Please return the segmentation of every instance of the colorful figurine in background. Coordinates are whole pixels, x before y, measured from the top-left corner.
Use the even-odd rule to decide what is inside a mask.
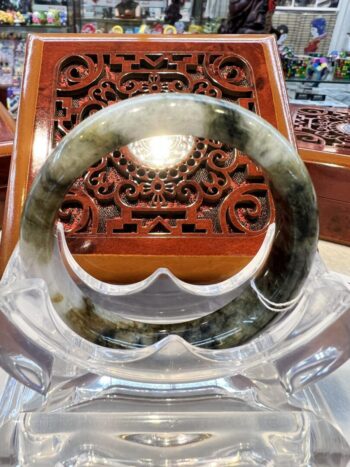
[[[336,60],[335,65],[335,73],[334,75],[335,79],[339,79],[343,80],[350,81],[350,57],[341,57],[341,56]]]
[[[67,26],[68,22],[67,10],[62,10],[60,11],[59,12],[59,21],[61,26]]]
[[[312,38],[309,43],[307,47],[304,50],[305,53],[308,54],[317,52],[319,44],[320,44],[321,40],[325,38],[327,34],[326,31],[327,22],[326,22],[325,18],[315,18],[311,23],[311,34]]]
[[[47,13],[47,24],[51,25],[55,23],[55,15],[54,10],[49,10]]]
[[[119,34],[123,34],[124,32],[124,30],[122,26],[118,25],[114,25],[110,31],[110,33]]]
[[[32,17],[32,23],[36,25],[43,25],[47,23],[47,13],[43,11],[34,11]]]
[[[0,10],[0,24],[13,24],[13,16],[12,14],[7,12],[8,11]]]
[[[145,23],[143,23],[140,27],[138,31],[139,34],[151,34],[151,27]]]
[[[7,89],[7,93],[6,104],[9,111],[13,116],[14,117],[16,117],[19,105],[20,97],[20,87],[10,87],[8,88]]]
[[[116,17],[127,18],[137,18],[141,17],[141,9],[140,4],[132,0],[121,0],[121,2],[115,6],[115,15]]]
[[[219,32],[219,30],[222,31],[224,30],[226,23],[223,21],[219,19],[211,20],[213,19],[208,18],[204,25],[203,30],[204,34],[215,34]]]
[[[18,11],[13,13],[14,19],[14,24],[24,24],[25,22],[25,18],[23,14],[20,12]]]
[[[188,33],[189,32],[191,34],[199,34],[203,33],[203,27],[200,25],[194,24],[196,23],[191,23],[189,27]]]
[[[177,34],[184,34],[186,27],[184,22],[183,21],[179,21],[175,23],[175,26]]]
[[[282,24],[278,26],[276,30],[276,34],[278,34],[277,38],[277,42],[280,53],[282,53],[281,52],[285,46],[285,43],[288,37],[289,29],[287,25],[283,24]]]
[[[163,33],[168,35],[171,34],[169,35],[177,34],[177,30],[175,26],[169,25],[165,25],[164,28]]]
[[[328,75],[329,69],[328,59],[325,57],[319,57],[317,58],[312,58],[311,62],[307,68],[307,79],[311,80],[315,80],[319,81],[323,79]]]
[[[49,9],[47,13],[47,23],[51,25],[58,26],[64,25],[64,23],[62,22],[62,18],[61,14],[64,13],[57,10],[53,10]]]
[[[272,32],[276,34],[277,39],[277,43],[280,55],[282,59],[294,57],[294,52],[292,48],[286,45],[285,44],[288,38],[289,29],[287,25],[283,24],[277,27],[277,29],[273,29]]]
[[[157,23],[152,26],[148,25],[144,23],[145,24],[142,24],[137,32],[141,34],[177,34],[177,30],[176,30],[175,26],[169,25],[164,25],[160,23]]]
[[[157,23],[153,26],[152,30],[152,34],[163,34],[164,27],[163,26],[161,23]]]
[[[92,33],[96,33],[96,24],[92,23],[86,23],[82,26],[81,33],[88,34]]]
[[[280,55],[282,59],[290,59],[294,57],[295,56],[294,51],[291,47],[285,46],[284,46],[282,50],[281,52],[280,50]]]
[[[172,0],[172,3],[166,8],[165,13],[165,17],[164,19],[166,23],[174,26],[175,24],[181,20],[182,16],[180,12],[181,8],[184,4],[183,0]]]
[[[11,24],[9,25],[18,24],[22,24],[26,22],[24,15],[18,11],[10,10],[6,11],[0,10],[0,24]]]
[[[283,68],[286,78],[306,79],[307,75],[307,69],[309,65],[308,59],[293,57],[295,58],[291,58],[287,57],[282,60]]]

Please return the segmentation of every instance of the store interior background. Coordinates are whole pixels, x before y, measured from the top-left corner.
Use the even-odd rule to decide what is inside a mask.
[[[51,1],[39,0],[0,0],[0,99],[15,119],[18,109],[25,54],[25,43],[28,33],[122,33],[135,34],[142,32],[156,34],[167,33],[202,33],[207,34],[220,32],[229,16],[229,0],[181,0],[181,20],[166,30],[165,14],[172,0],[139,0],[140,17],[115,17],[115,7],[121,0],[55,0]],[[350,0],[278,0],[268,2],[271,8],[275,7],[271,24],[277,35],[285,76],[290,103],[333,107],[350,108]],[[350,259],[349,248],[344,246],[320,242],[320,249],[323,257],[332,269],[350,274]],[[316,37],[316,51],[309,53],[304,51]],[[9,15],[9,4],[13,6],[12,19]],[[257,3],[257,0],[247,0],[247,3]],[[321,25],[318,31],[314,31],[317,24]]]

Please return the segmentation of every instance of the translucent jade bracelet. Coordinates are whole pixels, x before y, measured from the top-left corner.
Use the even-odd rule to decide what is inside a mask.
[[[279,306],[296,302],[309,271],[316,251],[318,235],[317,207],[313,188],[304,164],[289,143],[270,125],[254,114],[232,103],[198,95],[159,94],[151,96],[133,98],[111,106],[91,116],[70,132],[48,158],[32,186],[24,209],[21,228],[20,249],[23,264],[32,277],[42,277],[46,282],[53,305],[64,321],[83,338],[100,345],[116,348],[134,348],[148,346],[171,334],[180,336],[193,345],[213,349],[224,349],[242,344],[263,330],[277,314]],[[57,247],[55,224],[57,214],[66,193],[76,178],[108,152],[142,139],[162,135],[189,135],[221,141],[235,147],[252,158],[267,174],[276,210],[276,228],[271,251],[258,275],[244,287],[232,301],[223,307],[195,320],[167,324],[145,322],[127,319],[119,315],[111,295],[108,307],[103,308],[91,298],[88,287],[82,288],[67,273],[54,252]]]

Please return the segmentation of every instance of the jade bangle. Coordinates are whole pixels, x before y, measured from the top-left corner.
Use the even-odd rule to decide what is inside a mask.
[[[53,305],[68,325],[81,336],[97,344],[115,348],[132,348],[150,345],[171,334],[179,335],[193,345],[213,349],[229,348],[243,343],[263,330],[276,315],[279,305],[295,302],[309,273],[316,249],[318,237],[318,220],[315,193],[305,166],[294,149],[281,134],[261,118],[235,104],[199,95],[161,94],[150,96],[133,98],[111,106],[91,116],[71,131],[55,149],[43,166],[32,186],[23,211],[20,238],[20,250],[23,263],[28,273],[46,280]],[[166,325],[139,322],[121,318],[116,309],[114,315],[104,313],[87,297],[82,295],[73,301],[69,286],[58,291],[58,280],[54,275],[55,223],[58,211],[66,193],[76,178],[108,152],[141,139],[162,135],[190,135],[217,140],[235,147],[252,158],[267,174],[276,210],[276,231],[271,251],[261,272],[237,297],[224,307],[204,317],[191,321]]]

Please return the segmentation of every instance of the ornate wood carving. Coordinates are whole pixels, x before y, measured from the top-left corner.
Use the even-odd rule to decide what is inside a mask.
[[[349,109],[323,107],[299,107],[296,112],[294,118],[294,128],[297,141],[299,147],[313,149],[328,152],[333,152],[350,155],[350,113]]]
[[[173,146],[182,147],[188,152],[186,159],[174,167],[156,169],[137,164],[129,148],[122,148],[106,156],[75,183],[61,210],[61,219],[65,225],[67,234],[102,234],[108,237],[123,235],[172,236],[256,234],[265,230],[271,218],[271,211],[267,188],[262,171],[245,156],[219,142],[197,139],[188,147],[188,139],[177,137]],[[256,99],[250,66],[240,57],[233,54],[175,52],[152,54],[102,54],[71,56],[65,57],[60,64],[58,72],[54,139],[56,143],[77,124],[93,113],[113,103],[142,94],[165,92],[180,92],[202,94],[233,101],[251,110],[256,110]],[[140,153],[148,149],[138,145]]]
[[[349,197],[350,175],[350,109],[327,107],[309,107],[292,105],[292,110],[294,126],[299,152],[306,163],[315,187],[318,199],[320,218],[320,235],[323,239],[350,245],[350,206]]]
[[[76,181],[63,204],[60,215],[66,229],[68,245],[78,261],[87,271],[103,280],[120,282],[140,280],[160,266],[170,267],[174,273],[186,280],[204,282],[223,279],[245,265],[257,251],[264,237],[264,232],[273,214],[264,175],[247,157],[216,141],[194,140],[177,140],[178,146],[189,150],[176,167],[154,170],[136,163],[130,148],[116,148],[112,154],[107,154]],[[9,205],[16,216],[9,216],[3,231],[2,268],[6,263],[18,237],[20,214],[26,194],[37,172],[54,146],[78,123],[92,113],[110,104],[142,94],[158,92],[175,92],[200,93],[236,102],[257,113],[274,125],[293,143],[293,137],[275,43],[270,37],[208,36],[164,37],[96,35],[37,35],[29,39],[25,74],[15,156],[16,176],[9,188]]]

